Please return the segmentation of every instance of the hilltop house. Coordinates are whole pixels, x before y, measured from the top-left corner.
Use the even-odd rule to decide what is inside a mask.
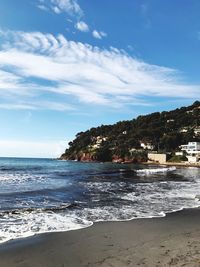
[[[200,135],[200,127],[195,127],[194,130],[195,137],[196,136]]]
[[[98,137],[93,137],[93,140],[94,144],[92,146],[93,149],[97,149],[100,148],[102,143],[106,141],[107,141],[108,138],[106,137],[100,136],[96,136]]]
[[[144,149],[149,150],[153,150],[154,147],[151,143],[147,142],[140,142],[140,146]]]
[[[189,129],[188,127],[184,127],[180,129],[179,132],[182,133],[187,133]]]

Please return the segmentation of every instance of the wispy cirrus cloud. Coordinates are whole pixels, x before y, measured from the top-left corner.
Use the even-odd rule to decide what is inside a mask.
[[[70,15],[73,16],[79,16],[79,17],[83,16],[83,12],[84,13],[80,6],[76,0],[51,0],[51,4],[52,4],[54,8],[57,8],[57,13],[65,12]]]
[[[0,52],[0,75],[4,75],[4,79],[0,80],[0,93],[7,92],[15,94],[22,89],[22,96],[24,91],[24,98],[26,93],[34,94],[39,93],[46,97],[50,94],[57,96],[65,96],[69,99],[73,99],[73,104],[78,107],[80,103],[107,106],[111,108],[127,106],[134,104],[147,104],[146,98],[150,97],[189,98],[199,98],[199,85],[192,85],[181,82],[177,70],[149,64],[130,56],[124,52],[115,48],[103,49],[86,44],[67,40],[63,35],[54,36],[51,34],[44,34],[40,32],[9,32],[1,32],[2,40],[2,48]],[[55,109],[65,110],[65,104],[67,109],[74,108],[70,103],[62,101],[57,107],[49,102],[47,106],[51,106]],[[41,108],[41,99],[33,107]],[[32,101],[36,101],[34,96]],[[20,96],[21,101],[24,99]]]
[[[78,0],[38,0],[38,2],[37,7],[43,10],[48,11],[48,10],[52,11],[57,14],[64,13],[73,17],[82,17],[84,13],[77,1]]]
[[[49,10],[47,6],[41,4],[37,4],[37,7],[42,10],[44,11],[48,11]]]
[[[60,103],[52,101],[29,101],[21,101],[18,99],[17,101],[15,98],[15,102],[10,101],[10,102],[7,101],[3,103],[0,103],[0,109],[15,110],[46,110],[63,111],[74,111],[75,109],[75,108],[65,103]]]
[[[0,148],[1,146],[0,156],[3,157],[6,155],[8,157],[41,157],[48,158],[50,157],[55,158],[60,156],[63,152],[66,147],[69,140],[68,141],[64,140],[60,141],[61,140],[46,140],[30,141],[10,140],[0,139]]]
[[[76,19],[76,22],[74,22],[74,27],[79,31],[84,32],[90,32],[90,28],[88,24],[84,21],[81,19],[84,17],[84,13],[79,4],[77,0],[38,0],[37,5],[38,8],[44,11],[50,11],[55,13],[58,14],[64,13],[69,16]],[[102,38],[107,36],[107,34],[103,31],[97,31],[95,28],[91,33],[94,38],[98,39],[102,39]],[[71,19],[70,22],[73,22]]]
[[[143,20],[143,25],[146,29],[150,29],[152,27],[152,23],[150,18],[149,15],[149,3],[145,2],[147,3],[143,2],[140,6],[140,10],[141,16]]]

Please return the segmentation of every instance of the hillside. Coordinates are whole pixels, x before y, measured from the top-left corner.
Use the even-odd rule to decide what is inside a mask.
[[[151,150],[162,152],[172,152],[178,149],[181,144],[185,144],[190,141],[200,141],[200,102],[196,101],[190,106],[177,109],[170,111],[157,112],[144,116],[140,116],[135,119],[125,121],[121,121],[113,125],[103,125],[77,134],[75,139],[69,143],[69,147],[61,157],[61,159],[80,160],[115,161],[119,160],[124,161],[146,161],[146,151]]]

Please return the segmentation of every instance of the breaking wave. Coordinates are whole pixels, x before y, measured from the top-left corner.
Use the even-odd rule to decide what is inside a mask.
[[[74,230],[91,226],[94,222],[103,221],[123,221],[142,218],[163,217],[168,213],[180,210],[184,208],[192,208],[200,206],[199,195],[200,197],[200,169],[194,168],[183,169],[174,167],[137,169],[141,166],[88,163],[84,164],[76,162],[61,162],[49,160],[26,160],[0,159],[0,242],[4,242],[9,240],[47,232],[54,232]]]
[[[163,173],[171,171],[175,171],[176,169],[176,167],[172,166],[173,167],[159,168],[151,168],[136,170],[136,173],[141,174],[146,174],[146,175],[150,174],[159,173]]]

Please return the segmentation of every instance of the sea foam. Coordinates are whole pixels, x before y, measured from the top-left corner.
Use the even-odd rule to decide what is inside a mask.
[[[159,173],[163,173],[176,170],[176,167],[172,166],[173,167],[159,168],[152,168],[142,169],[136,170],[136,173],[141,174],[148,174],[146,175],[150,174]]]

